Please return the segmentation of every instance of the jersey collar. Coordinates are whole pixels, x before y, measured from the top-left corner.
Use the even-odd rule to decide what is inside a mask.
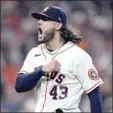
[[[44,46],[46,45],[42,45],[42,50],[45,54],[46,51],[46,54],[55,55],[60,53],[66,50],[72,46],[76,45],[74,43],[69,41],[70,42],[68,42],[54,51],[51,52],[47,50],[48,49]]]

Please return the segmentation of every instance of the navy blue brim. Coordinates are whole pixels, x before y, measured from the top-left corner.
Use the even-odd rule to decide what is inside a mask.
[[[44,14],[40,13],[32,13],[31,16],[36,19],[39,19],[48,18],[48,19],[56,21],[57,20],[55,20],[52,18]]]

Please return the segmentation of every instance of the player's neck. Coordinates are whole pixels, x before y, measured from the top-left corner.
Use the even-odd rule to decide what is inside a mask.
[[[55,50],[59,48],[63,45],[64,45],[65,42],[64,39],[61,38],[59,33],[57,34],[55,34],[53,39],[49,41],[46,45],[46,48],[50,50]]]

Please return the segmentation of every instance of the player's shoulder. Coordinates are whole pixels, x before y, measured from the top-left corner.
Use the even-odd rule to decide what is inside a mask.
[[[36,54],[40,54],[41,52],[41,47],[44,45],[42,44],[41,44],[37,46],[32,48],[33,49],[29,50],[28,54],[32,54],[32,55]]]
[[[76,51],[72,53],[75,53],[73,54],[79,57],[79,59],[92,59],[89,53],[83,49],[79,47],[79,46],[75,44],[74,48],[73,46],[73,51]]]

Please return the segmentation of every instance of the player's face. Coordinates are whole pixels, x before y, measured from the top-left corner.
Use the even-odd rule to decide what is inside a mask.
[[[43,19],[42,21],[42,19],[38,21],[38,43],[45,43],[52,39],[54,35],[55,28],[55,24],[56,22],[55,21],[51,21],[47,19]]]

